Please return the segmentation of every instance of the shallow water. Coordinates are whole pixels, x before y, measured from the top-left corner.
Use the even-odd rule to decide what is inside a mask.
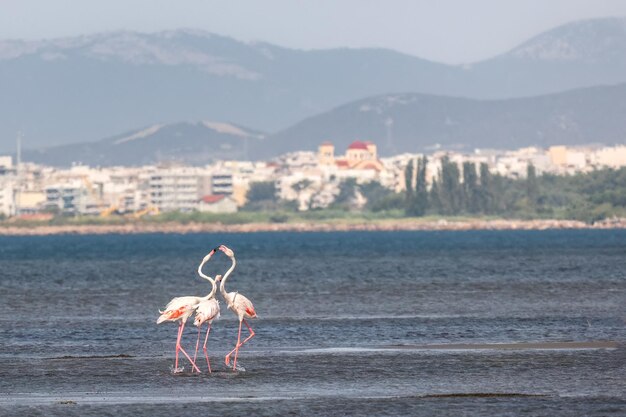
[[[121,415],[220,414],[297,415],[477,415],[623,415],[626,405],[626,231],[533,231],[291,233],[0,237],[0,297],[2,342],[0,352],[0,414]],[[193,375],[183,357],[184,373],[172,375],[175,324],[155,325],[158,312],[173,296],[207,294],[209,287],[194,271],[205,253],[222,242],[235,250],[238,267],[226,286],[251,298],[261,319],[250,321],[257,334],[241,352],[239,362],[246,370],[232,374],[223,364],[223,357],[236,341],[237,321],[223,306],[222,319],[214,323],[208,345],[215,373]],[[213,258],[204,270],[211,275],[224,272],[231,262],[221,254]],[[197,330],[188,325],[183,346],[192,352]],[[557,342],[593,342],[586,345],[561,345]]]

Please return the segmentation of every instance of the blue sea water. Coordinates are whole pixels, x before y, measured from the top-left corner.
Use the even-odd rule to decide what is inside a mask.
[[[14,415],[289,415],[626,415],[626,230],[569,230],[563,231],[375,232],[207,234],[169,234],[19,237],[0,237],[0,414]],[[183,374],[172,374],[176,324],[155,325],[159,310],[174,296],[207,294],[210,288],[195,272],[205,253],[221,243],[234,249],[238,266],[227,284],[228,291],[238,291],[252,300],[260,319],[250,321],[257,335],[242,349],[239,362],[246,370],[232,373],[223,364],[224,355],[235,345],[238,321],[222,302],[222,318],[214,323],[208,345],[215,373],[192,374],[187,362]],[[215,255],[204,270],[210,275],[224,272],[231,263],[223,254]],[[192,352],[197,333],[190,320],[183,345]],[[564,345],[560,342],[591,342],[587,345]]]

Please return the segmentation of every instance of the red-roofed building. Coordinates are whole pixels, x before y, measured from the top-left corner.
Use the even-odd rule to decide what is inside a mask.
[[[348,150],[366,150],[367,152],[368,148],[366,142],[364,142],[356,140],[349,145]]]
[[[355,140],[349,145],[344,158],[335,158],[334,153],[334,148],[333,144],[327,141],[322,143],[319,147],[318,158],[320,165],[334,165],[338,168],[344,170],[348,169],[365,170],[374,170],[379,171],[383,170],[382,163],[378,160],[377,153],[377,147],[372,141],[363,141]]]
[[[226,196],[224,195],[207,195],[201,198],[204,203],[210,204],[213,204],[218,202],[224,198]]]
[[[237,205],[234,199],[227,195],[206,195],[201,198],[199,202],[198,209],[200,212],[221,213],[232,213],[237,212]]]

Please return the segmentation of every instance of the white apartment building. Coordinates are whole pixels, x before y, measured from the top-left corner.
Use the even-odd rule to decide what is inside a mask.
[[[626,146],[620,145],[621,146],[608,147],[604,147],[595,151],[592,157],[593,164],[599,167],[603,167],[618,168],[626,166]]]
[[[213,195],[229,195],[229,196],[233,194],[233,177],[232,173],[224,171],[219,171],[217,172],[213,172],[210,177],[210,193]]]
[[[15,200],[15,195],[13,182],[6,179],[0,179],[0,214],[6,217],[10,217],[15,215],[16,211]]]
[[[82,181],[76,180],[61,183],[49,185],[44,188],[45,198],[44,208],[49,209],[55,209],[66,214],[72,214],[95,215],[100,213],[101,206],[94,196]]]
[[[211,174],[206,170],[201,168],[187,167],[158,168],[150,175],[149,182],[150,204],[162,211],[181,211],[185,212],[194,211],[198,209],[199,202],[202,197],[211,193]]]
[[[5,175],[9,173],[13,170],[12,157],[10,156],[0,156],[0,176]]]
[[[243,206],[246,202],[246,197],[251,182],[275,181],[277,165],[273,163],[229,160],[231,161],[220,161],[205,168],[211,172],[211,184],[210,193],[213,195],[227,195],[232,196],[238,206]]]

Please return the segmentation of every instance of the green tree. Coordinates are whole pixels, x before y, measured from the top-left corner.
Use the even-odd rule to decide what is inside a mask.
[[[255,202],[267,200],[276,200],[276,187],[274,181],[267,181],[265,182],[254,182],[250,184],[250,187],[246,196],[249,202]]]
[[[429,204],[429,198],[427,186],[426,175],[428,161],[425,156],[422,158],[418,159],[418,162],[416,171],[416,180],[414,200],[412,214],[418,216],[423,216],[428,208]]]
[[[446,155],[442,160],[440,189],[439,190],[440,202],[442,210],[442,214],[450,215],[459,214],[461,207],[462,190],[460,186],[460,173],[457,163],[451,162]]]
[[[355,178],[348,178],[340,183],[339,188],[339,193],[330,207],[335,209],[339,209],[348,210],[352,208],[351,205],[357,191],[358,186]]]
[[[481,210],[479,200],[478,178],[475,164],[468,161],[463,163],[463,205],[466,211],[470,213],[479,213]]]
[[[414,160],[410,160],[407,165],[405,169],[405,206],[404,208],[407,215],[411,215],[412,208],[414,203],[415,195],[414,196],[413,177],[413,172]]]
[[[532,163],[527,164],[526,190],[526,196],[530,210],[536,211],[537,207],[538,199],[538,185],[536,173],[536,169]]]
[[[442,214],[442,206],[440,198],[440,179],[434,179],[429,193],[429,207],[431,211],[437,214]]]
[[[365,208],[374,212],[395,209],[404,209],[404,196],[397,194],[393,191],[383,186],[377,181],[372,181],[370,182],[359,185],[359,190],[366,199],[367,201]]]
[[[478,188],[478,197],[480,212],[487,214],[491,214],[495,212],[494,191],[494,182],[487,163],[480,163],[480,185]]]
[[[250,184],[250,187],[246,195],[247,201],[243,209],[253,211],[267,211],[276,210],[278,207],[278,199],[276,195],[277,193],[276,187],[273,181],[269,181],[265,182],[254,182]]]

